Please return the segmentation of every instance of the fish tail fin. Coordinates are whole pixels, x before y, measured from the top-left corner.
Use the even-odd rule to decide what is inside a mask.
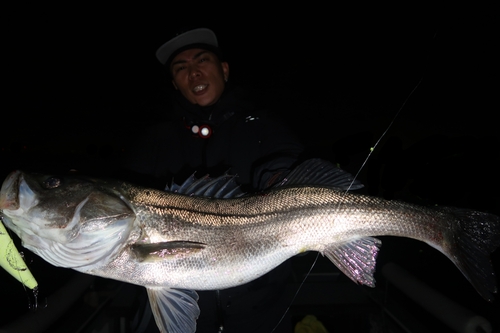
[[[489,256],[500,246],[500,217],[487,213],[463,209],[443,208],[456,217],[456,222],[451,227],[453,231],[451,238],[447,243],[449,245],[443,249],[445,253],[455,264],[483,298],[489,301],[493,301],[494,295],[498,290],[496,284],[495,272]]]

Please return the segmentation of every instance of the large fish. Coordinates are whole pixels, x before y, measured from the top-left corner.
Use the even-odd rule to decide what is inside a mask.
[[[461,209],[426,207],[347,192],[348,188],[362,186],[348,174],[321,160],[309,160],[291,172],[280,185],[259,194],[236,196],[229,176],[213,179],[192,180],[174,191],[161,191],[134,186],[123,182],[29,174],[18,171],[11,173],[4,182],[0,194],[0,207],[4,223],[20,237],[24,246],[53,265],[72,268],[81,272],[146,286],[157,325],[164,332],[195,332],[198,311],[196,290],[222,289],[243,284],[259,277],[289,258],[304,251],[318,251],[329,258],[338,268],[357,283],[374,286],[374,270],[380,241],[371,236],[386,235],[406,237],[424,241],[443,253],[455,264],[483,297],[490,301],[497,292],[494,271],[488,256],[500,244],[500,218],[491,214]]]

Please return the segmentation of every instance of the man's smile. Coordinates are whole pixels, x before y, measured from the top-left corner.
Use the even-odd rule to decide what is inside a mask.
[[[196,86],[191,90],[195,93],[198,93],[204,90],[208,87],[208,84],[201,84]]]

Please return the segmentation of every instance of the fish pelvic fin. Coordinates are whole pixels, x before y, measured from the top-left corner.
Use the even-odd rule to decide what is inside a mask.
[[[196,330],[196,321],[200,313],[199,307],[197,303],[198,299],[197,293],[192,290],[165,288],[159,288],[147,287],[147,292],[156,324],[162,333],[194,333]]]
[[[342,272],[352,280],[357,283],[375,288],[375,280],[374,275],[376,263],[376,258],[381,244],[381,240],[371,237],[367,237],[339,245],[327,247],[322,253],[335,264]]]
[[[470,210],[445,207],[441,209],[450,213],[456,218],[455,223],[452,224],[452,235],[443,246],[442,250],[455,264],[482,297],[490,302],[494,300],[494,294],[498,292],[494,269],[489,256],[500,246],[500,217],[492,214]]]

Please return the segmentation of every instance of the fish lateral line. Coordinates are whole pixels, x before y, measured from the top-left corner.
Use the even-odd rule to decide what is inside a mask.
[[[497,290],[492,267],[487,257],[487,252],[497,247],[500,230],[500,218],[489,214],[431,207],[426,207],[358,194],[347,195],[326,186],[322,191],[315,187],[305,191],[303,184],[270,189],[267,196],[254,195],[238,198],[238,207],[232,209],[228,204],[236,201],[216,200],[218,213],[236,212],[236,208],[245,213],[265,212],[266,217],[261,220],[270,222],[262,228],[253,228],[256,220],[239,220],[231,232],[235,237],[227,242],[221,229],[182,223],[187,218],[193,220],[196,215],[169,211],[148,209],[146,204],[134,200],[134,191],[142,190],[131,185],[122,187],[122,195],[134,209],[135,215],[121,222],[97,224],[91,219],[80,219],[87,227],[81,228],[87,233],[73,235],[71,244],[59,242],[66,230],[57,229],[41,217],[49,216],[40,214],[57,208],[71,199],[64,195],[55,198],[53,192],[2,187],[0,198],[10,198],[14,190],[22,191],[24,196],[31,195],[41,206],[39,210],[25,210],[23,217],[5,207],[2,212],[10,222],[6,224],[24,240],[28,231],[39,238],[45,235],[57,246],[47,251],[34,245],[29,248],[50,263],[64,267],[75,268],[77,263],[89,260],[87,254],[99,251],[107,255],[92,258],[98,261],[89,266],[77,266],[79,271],[141,285],[147,288],[157,325],[164,331],[194,332],[198,310],[195,290],[214,290],[235,286],[258,278],[292,256],[309,248],[322,253],[358,284],[374,285],[373,273],[380,242],[372,236],[383,235],[413,238],[432,243],[458,266],[485,299],[490,299]],[[192,206],[194,198],[184,197],[176,202],[203,216],[203,205]],[[101,212],[102,201],[92,200],[85,207],[87,216],[94,216],[93,212]],[[153,235],[159,239],[174,239],[170,241],[147,244],[146,235]],[[304,212],[303,207],[312,206],[319,209]],[[99,192],[101,187],[80,189]],[[83,196],[77,192],[74,197],[75,203]],[[172,219],[171,228],[164,225],[168,219]],[[329,201],[328,210],[320,205]],[[79,190],[78,184],[68,184]],[[40,178],[32,178],[33,184]],[[287,208],[293,211],[287,216]],[[31,178],[27,172],[23,177]],[[26,200],[20,204],[26,207]]]

